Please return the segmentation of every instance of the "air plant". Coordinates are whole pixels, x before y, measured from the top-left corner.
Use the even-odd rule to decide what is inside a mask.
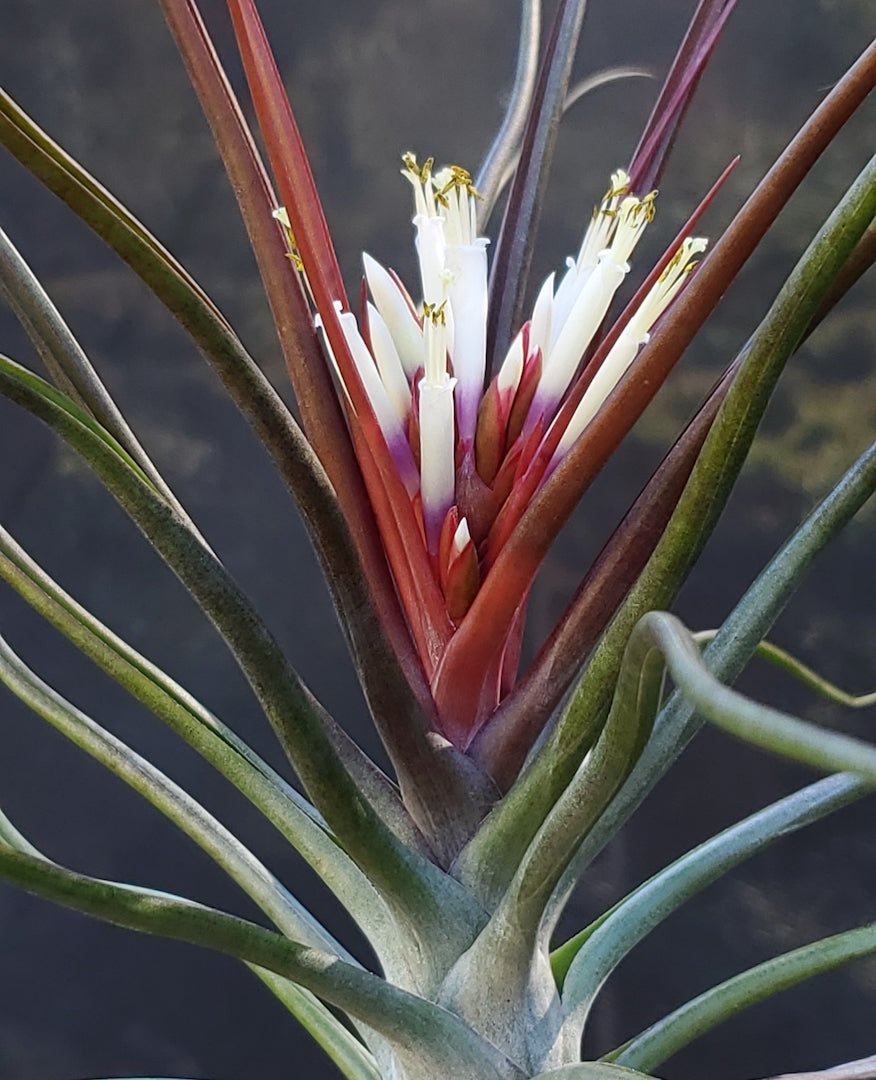
[[[715,525],[785,361],[873,258],[876,158],[868,164],[821,228],[741,354],[732,361],[610,538],[529,667],[518,671],[529,592],[546,554],[583,494],[642,413],[806,173],[876,83],[875,46],[832,88],[724,232],[707,246],[702,220],[734,161],[695,208],[622,310],[613,305],[643,231],[660,227],[656,183],[734,0],[701,0],[629,165],[613,173],[568,267],[530,291],[528,277],[538,217],[585,7],[562,0],[542,45],[538,2],[524,2],[518,71],[505,122],[479,174],[405,151],[400,162],[413,199],[419,281],[407,282],[366,254],[361,289],[348,296],[301,138],[253,0],[227,0],[269,168],[262,159],[193,0],[160,0],[242,208],[298,403],[301,427],[209,297],[149,232],[5,95],[2,99],[0,140],[137,271],[195,340],[270,453],[308,528],[394,776],[384,775],[310,693],[253,607],[155,468],[58,313],[9,240],[2,236],[2,289],[39,350],[52,382],[0,357],[0,391],[49,425],[88,462],[224,637],[293,766],[302,790],[293,787],[208,709],[79,605],[4,531],[0,533],[0,574],[40,613],[230,780],[315,870],[345,906],[371,945],[379,971],[363,965],[221,824],[159,770],[54,691],[2,642],[0,676],[15,694],[128,783],[202,846],[261,908],[271,928],[175,895],[89,877],[51,861],[0,816],[0,878],[108,921],[223,951],[249,964],[351,1079],[620,1078],[620,1065],[648,1073],[697,1034],[752,1001],[876,948],[876,924],[822,940],[743,973],[678,1010],[598,1062],[581,1061],[581,1040],[593,1000],[617,964],[654,926],[696,892],[765,845],[866,794],[876,779],[874,748],[750,701],[727,687],[756,651],[809,563],[874,491],[876,451],[866,452],[780,551],[707,644],[666,612]],[[572,887],[706,720],[833,775],[754,814],[667,867],[569,941],[552,948],[553,930]],[[490,259],[486,226],[508,180],[503,216]],[[783,664],[813,680],[794,659]]]

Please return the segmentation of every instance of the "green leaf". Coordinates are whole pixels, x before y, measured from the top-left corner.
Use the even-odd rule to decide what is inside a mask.
[[[872,792],[872,787],[858,778],[843,775],[826,778],[768,806],[693,849],[632,892],[592,924],[552,953],[552,968],[562,992],[568,1027],[579,1040],[593,1001],[619,962],[650,932],[681,905],[738,864],[763,850],[766,846]]]
[[[197,751],[263,813],[285,839],[289,841],[343,903],[382,956],[387,952],[380,944],[393,939],[392,919],[384,904],[367,879],[342,850],[323,819],[309,802],[229,728],[166,674],[134,650],[73,599],[0,527],[0,575],[31,605],[74,644]]]
[[[87,356],[32,271],[5,233],[0,228],[0,293],[4,296],[44,363],[56,386],[64,391],[105,429],[130,456],[154,485],[185,519],[190,520],[148,456],[112,399]]]
[[[601,1061],[596,1061],[567,1065],[538,1075],[534,1080],[639,1080],[648,1074],[625,1067]]]
[[[35,405],[31,410],[43,419],[50,415],[56,416],[59,428],[74,433],[80,428],[98,440],[143,483],[158,492],[153,481],[112,434],[88,412],[59,390],[33,372],[5,356],[0,355],[0,388],[6,396],[20,404],[30,400]]]
[[[833,684],[805,664],[801,660],[772,642],[762,641],[757,646],[755,655],[784,671],[807,687],[834,703],[853,709],[868,708],[876,703],[876,692],[854,695]],[[718,630],[696,631],[692,636],[699,646],[710,643],[717,636]]]
[[[375,1030],[389,1042],[404,1066],[414,1065],[411,1074],[426,1080],[441,1080],[449,1075],[477,1076],[481,1080],[523,1080],[523,1072],[454,1015],[424,999],[400,989],[370,973],[319,950],[308,948],[236,916],[185,899],[88,877],[28,855],[0,846],[0,878],[59,904],[127,928],[204,946],[266,969],[292,981]]]
[[[808,979],[829,971],[847,962],[876,952],[876,923],[823,939],[760,964],[716,986],[688,1002],[609,1055],[618,1064],[651,1072],[678,1051],[704,1033],[748,1007]]]
[[[714,677],[702,660],[694,638],[674,616],[663,612],[651,612],[643,617],[633,634],[648,639],[660,650],[679,692],[691,702],[702,716],[731,733],[762,748],[829,772],[852,772],[876,785],[876,747],[847,735],[827,730],[752,700],[724,685]]]
[[[369,1052],[330,1011],[309,992],[267,970],[248,965],[251,969],[314,1037],[349,1080],[378,1080],[376,1074],[369,1071]],[[50,863],[46,856],[31,844],[0,810],[0,844]],[[140,890],[144,897],[155,895],[151,890]]]
[[[713,674],[727,682],[737,678],[818,554],[825,548],[876,490],[876,443],[859,458],[774,557],[738,603],[703,656]],[[676,693],[660,714],[650,741],[620,792],[581,846],[551,904],[545,923],[545,934],[550,933],[568,896],[583,872],[671,766],[704,722],[689,703]]]
[[[286,936],[351,959],[349,955],[246,847],[186,792],[152,764],[67,701],[30,670],[0,636],[0,680],[29,707],[62,734],[121,779],[162,813],[204,850],[250,897]]]

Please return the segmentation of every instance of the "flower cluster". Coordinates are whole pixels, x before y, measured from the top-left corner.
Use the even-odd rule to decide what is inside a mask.
[[[631,192],[629,175],[618,169],[587,228],[576,259],[569,258],[558,285],[552,273],[540,288],[530,319],[519,330],[491,381],[487,378],[488,239],[477,235],[477,195],[470,174],[458,165],[436,171],[431,158],[421,165],[407,152],[402,173],[413,185],[415,242],[420,274],[418,306],[397,276],[366,253],[363,264],[368,293],[360,318],[334,304],[348,351],[377,427],[367,428],[384,441],[407,505],[372,495],[389,560],[425,670],[434,685],[447,644],[464,619],[527,500],[513,497],[524,490],[531,497],[567,454],[632,363],[653,326],[678,293],[707,241],[689,236],[674,253],[643,301],[625,312],[597,369],[588,363],[617,292],[630,270],[630,260],[645,228],[654,219],[656,191],[640,197]],[[516,675],[525,598],[521,598],[520,617],[502,632],[504,639],[495,670],[486,675],[480,713],[493,710]],[[326,336],[324,341],[349,410],[355,411],[354,396]],[[416,526],[398,543],[399,519],[412,516]],[[439,617],[422,600],[424,591],[441,599]],[[561,409],[574,392],[579,399],[573,411]],[[471,717],[462,741],[473,733],[479,718]],[[416,590],[404,586],[413,575],[421,579]]]

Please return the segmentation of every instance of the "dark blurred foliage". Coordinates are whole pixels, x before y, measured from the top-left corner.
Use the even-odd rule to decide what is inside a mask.
[[[325,592],[295,513],[260,449],[204,363],[145,288],[6,154],[0,156],[0,218],[63,311],[179,496],[257,603],[316,693],[374,753],[378,753]],[[260,5],[293,98],[348,279],[355,283],[362,248],[410,275],[409,191],[396,170],[402,149],[475,167],[500,116],[513,62],[518,9],[510,0],[328,0],[320,5],[263,0]],[[0,1080],[62,1080],[109,1075],[175,1075],[212,1080],[335,1075],[294,1023],[245,970],[223,957],[101,926],[3,887],[0,891]],[[231,195],[155,0],[4,0],[0,55],[1,81],[25,108],[132,208],[203,282],[284,394],[285,374]],[[0,507],[3,523],[75,596],[177,678],[278,764],[278,754],[238,672],[197,610],[77,459],[27,416],[0,401]],[[876,917],[872,807],[866,803],[779,845],[708,890],[637,950],[610,984],[595,1017],[587,1050],[600,1053],[706,986],[770,955]],[[703,228],[715,236],[811,109],[866,44],[873,27],[871,0],[741,2],[715,55],[662,186],[659,213],[636,264],[646,265],[732,155],[743,156]],[[678,611],[694,627],[717,625],[778,544],[873,435],[874,283],[864,281],[791,363],[726,517],[679,601]],[[532,641],[544,636],[585,568],[698,398],[753,328],[813,232],[872,151],[873,105],[851,123],[786,211],[628,443],[587,498],[546,565],[532,604]],[[122,786],[3,695],[0,803],[17,825],[52,856],[83,871],[173,890],[246,914],[251,908],[198,851]],[[808,781],[810,774],[706,731],[587,877],[563,924],[570,933],[668,860],[732,821]],[[340,933],[351,933],[332,899],[240,797],[3,588],[2,630],[40,674],[194,792]],[[739,1078],[821,1066],[873,1052],[876,962],[860,963],[752,1010],[698,1042],[664,1069],[671,1078]],[[874,682],[873,515],[865,513],[822,560],[774,632],[775,639],[851,689]],[[566,117],[543,221],[537,273],[547,272],[572,251],[610,170],[627,161],[657,85],[637,78],[597,90]],[[692,0],[591,0],[578,68],[581,75],[618,62],[663,71],[693,6]],[[826,724],[870,735],[872,722],[817,703],[783,677],[755,665],[743,684],[752,693]],[[235,79],[239,80],[221,0],[202,4]],[[0,310],[0,349],[35,364],[15,324]]]

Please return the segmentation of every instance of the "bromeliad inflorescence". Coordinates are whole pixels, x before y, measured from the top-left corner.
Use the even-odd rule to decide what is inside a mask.
[[[476,192],[469,172],[455,165],[435,172],[431,158],[421,165],[407,152],[402,172],[413,186],[420,303],[418,307],[398,278],[366,253],[363,263],[368,292],[359,321],[337,298],[334,304],[354,369],[377,425],[370,432],[384,441],[405,496],[402,500],[371,490],[385,548],[423,666],[434,687],[449,676],[443,666],[446,645],[469,614],[474,599],[532,493],[550,476],[624,375],[657,320],[674,300],[707,241],[688,236],[675,251],[643,300],[626,311],[613,332],[613,342],[595,364],[587,364],[618,289],[630,271],[630,257],[655,211],[656,190],[639,197],[631,192],[629,174],[619,169],[589,224],[576,259],[570,259],[558,286],[552,273],[541,287],[530,319],[520,329],[491,381],[487,382],[488,240],[477,235]],[[441,718],[445,735],[465,747],[516,677],[526,597],[521,595],[511,624],[484,628],[497,639],[493,663],[483,672],[474,710]],[[335,372],[349,410],[357,411],[349,377],[335,359]],[[415,590],[405,584],[425,571],[432,580]],[[580,397],[573,411],[560,411],[572,390]],[[434,598],[431,606],[421,603],[424,590]]]

